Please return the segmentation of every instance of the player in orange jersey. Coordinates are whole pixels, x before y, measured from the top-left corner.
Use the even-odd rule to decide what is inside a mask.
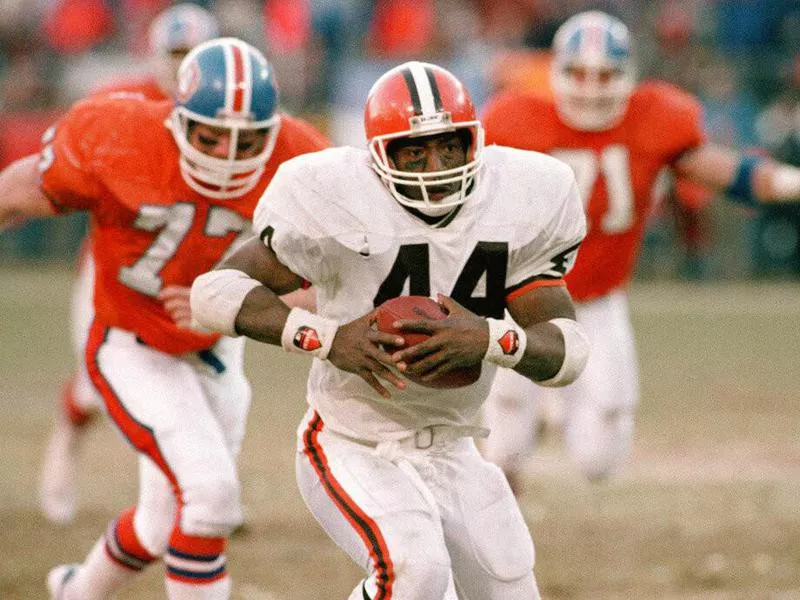
[[[170,599],[224,600],[230,598],[231,585],[225,565],[226,538],[242,518],[236,459],[245,430],[251,392],[243,371],[243,341],[192,328],[188,291],[195,277],[208,270],[252,235],[250,221],[255,205],[281,163],[295,156],[327,147],[329,142],[311,126],[277,111],[277,94],[271,66],[255,48],[235,38],[220,38],[198,45],[182,62],[175,102],[154,102],[128,95],[94,97],[75,104],[46,136],[42,153],[18,160],[0,174],[0,227],[17,217],[50,215],[76,210],[90,211],[96,272],[94,294],[95,315],[86,349],[86,363],[93,385],[101,393],[107,412],[139,455],[139,502],[115,519],[81,565],[63,565],[52,570],[47,579],[51,597],[66,600],[108,598],[150,563],[163,557],[166,567],[166,589]]]
[[[89,425],[94,420],[103,403],[91,383],[82,358],[90,326],[94,315],[92,291],[94,283],[94,264],[91,252],[91,240],[88,236],[81,249],[78,262],[78,273],[73,287],[70,310],[72,339],[78,362],[75,372],[63,387],[54,427],[43,457],[38,494],[40,508],[47,519],[59,523],[66,523],[74,518],[78,499],[77,476],[79,449]],[[208,11],[195,4],[185,3],[175,5],[161,12],[150,25],[148,33],[150,75],[123,80],[95,89],[92,94],[129,93],[139,95],[151,100],[167,100],[173,98],[179,63],[194,46],[218,36],[218,25],[215,17]]]
[[[593,348],[586,370],[575,383],[558,390],[544,390],[506,370],[499,373],[487,406],[486,420],[496,433],[490,436],[484,452],[515,478],[523,458],[533,444],[534,400],[544,393],[557,393],[564,403],[563,432],[567,449],[586,477],[599,481],[617,470],[629,453],[639,392],[637,363],[626,292],[652,206],[652,191],[658,172],[670,166],[676,175],[728,193],[732,200],[748,205],[800,199],[800,169],[708,144],[702,131],[700,102],[685,92],[658,80],[636,84],[628,28],[620,21],[599,11],[577,14],[562,25],[555,36],[552,75],[553,101],[542,99],[540,95],[514,92],[502,93],[489,100],[483,116],[488,142],[552,154],[572,166],[583,197],[589,228],[573,270],[565,279],[577,307],[578,319],[589,332]]]

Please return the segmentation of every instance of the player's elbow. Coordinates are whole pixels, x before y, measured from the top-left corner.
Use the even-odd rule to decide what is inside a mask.
[[[236,336],[235,321],[246,296],[255,288],[261,285],[259,281],[253,279],[243,272],[235,269],[221,269],[208,272],[196,278],[192,285],[190,295],[190,305],[193,324],[230,336]]]
[[[39,174],[37,168],[38,156],[32,155],[13,162],[0,172],[0,231],[22,223],[26,218],[50,216],[54,213],[52,206],[47,198],[39,187]]]
[[[583,371],[588,361],[591,346],[589,338],[582,326],[576,320],[565,318],[559,318],[548,321],[560,330],[564,345],[564,356],[560,367],[556,374],[550,378],[542,381],[537,381],[538,384],[547,387],[562,387],[575,381]]]

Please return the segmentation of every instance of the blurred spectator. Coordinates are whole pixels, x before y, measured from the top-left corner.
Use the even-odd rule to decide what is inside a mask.
[[[783,156],[785,161],[800,165],[800,54],[797,54],[791,64],[787,66],[781,92],[775,101],[764,108],[759,115],[756,121],[756,130],[758,141],[773,153]],[[800,26],[800,18],[796,25]]]
[[[411,59],[424,60],[436,51],[435,45],[436,37],[436,14],[434,2],[430,0],[377,0],[368,37],[368,50],[379,58],[390,58],[398,63]]]
[[[4,76],[0,82],[0,109],[5,113],[29,111],[47,110],[56,103],[57,92],[48,73],[48,64],[40,60],[32,53],[26,52],[23,46],[8,47],[3,72]]]
[[[312,32],[311,8],[308,0],[266,0],[264,4],[263,25],[266,50],[275,69],[277,79],[281,82],[280,91],[282,104],[296,111],[304,105],[313,85]]]
[[[527,15],[527,23],[517,44],[507,49],[500,49],[493,60],[489,74],[490,93],[495,93],[501,90],[524,90],[540,94],[545,97],[551,97],[550,78],[551,56],[550,49],[554,33],[563,20],[554,3],[535,1]],[[489,31],[493,26],[490,17],[484,25]]]
[[[111,8],[116,8],[116,22],[121,29],[127,51],[136,55],[146,55],[148,50],[148,29],[150,24],[157,15],[172,4],[178,3],[168,0],[105,0]]]
[[[481,34],[490,44],[502,47],[519,47],[535,21],[544,2],[540,0],[477,0],[478,11],[481,16],[482,27]]]
[[[202,6],[212,11],[216,15],[220,25],[220,29],[226,34],[242,39],[259,48],[265,48],[264,41],[265,34],[263,17],[267,0],[215,0],[211,2],[197,2]]]
[[[773,152],[777,152],[785,146],[796,144],[800,131],[800,86],[783,92],[774,103],[767,106],[759,115],[756,121],[756,133],[759,141]]]
[[[41,32],[39,15],[29,10],[30,5],[22,0],[4,0],[0,5],[0,168],[23,156],[38,151],[42,134],[60,115],[58,83],[60,79],[59,64]],[[0,245],[0,254],[32,258],[46,256],[57,256],[74,252],[83,229],[83,223],[75,224],[74,220],[65,222],[54,227],[43,221],[28,222],[15,231],[3,236]]]
[[[53,49],[62,54],[70,54],[82,52],[108,38],[116,30],[113,15],[109,7],[104,0],[56,0],[46,10],[44,17],[43,27],[48,42]]]
[[[361,109],[371,81],[388,68],[411,57],[446,65],[466,84],[478,108],[495,88],[523,88],[549,95],[549,47],[554,30],[571,14],[594,7],[618,16],[634,30],[642,77],[656,76],[684,87],[704,99],[711,139],[765,147],[786,160],[797,150],[798,91],[786,86],[787,70],[800,67],[800,6],[796,0],[716,0],[655,0],[646,3],[617,0],[292,0],[188,0],[216,12],[223,34],[240,37],[265,50],[278,74],[284,106],[314,122],[339,143],[364,144]],[[58,110],[121,73],[145,75],[145,29],[153,15],[176,0],[0,0],[0,114],[9,134],[0,143],[0,152],[8,154],[9,143],[27,147],[39,135],[38,111]],[[720,236],[713,245],[732,243],[725,231],[706,221],[700,209],[695,214],[676,214],[665,207],[663,215],[688,261],[698,248],[710,249],[709,231]]]
[[[760,212],[752,225],[751,232],[753,271],[757,276],[779,276],[789,274],[800,276],[800,208],[775,206]],[[759,141],[775,158],[794,165],[800,165],[800,56],[798,56],[786,74],[784,90],[775,102],[767,106],[758,116],[756,129]]]
[[[736,71],[731,61],[721,54],[717,54],[702,68],[701,79],[704,85],[699,94],[705,111],[705,123],[710,138],[721,144],[738,147],[747,147],[755,144],[755,120],[757,116],[757,104],[751,94],[739,86]]]

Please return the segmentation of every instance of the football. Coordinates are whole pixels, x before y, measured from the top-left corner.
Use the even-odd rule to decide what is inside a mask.
[[[444,319],[448,314],[434,299],[423,296],[401,296],[386,301],[378,307],[377,318],[377,329],[383,332],[401,335],[405,340],[405,345],[398,349],[409,347],[422,342],[430,336],[426,334],[418,333],[406,333],[396,329],[392,326],[395,321],[403,319],[424,319],[437,320]],[[478,364],[453,370],[433,380],[425,381],[403,374],[406,378],[422,386],[440,389],[463,387],[475,383],[481,376],[481,363]],[[394,347],[389,351],[395,351]]]

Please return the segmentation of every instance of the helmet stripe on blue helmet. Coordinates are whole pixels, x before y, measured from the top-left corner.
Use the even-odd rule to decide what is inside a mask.
[[[227,64],[226,70],[228,81],[226,88],[225,109],[232,115],[238,115],[248,117],[252,116],[250,110],[252,102],[252,68],[249,54],[244,50],[239,43],[232,43],[224,48],[225,60]]]

